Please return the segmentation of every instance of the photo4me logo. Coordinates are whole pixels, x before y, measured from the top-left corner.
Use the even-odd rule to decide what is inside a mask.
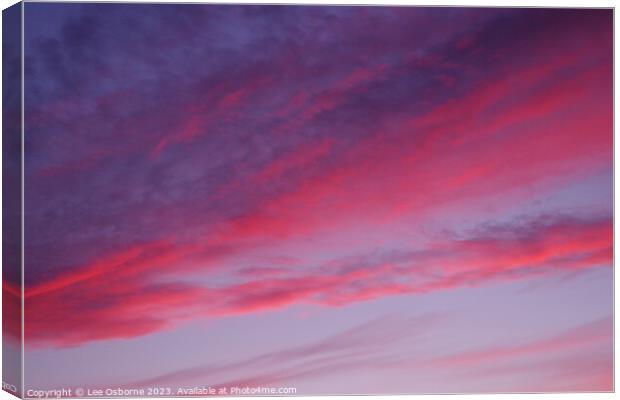
[[[4,391],[5,390],[12,393],[17,393],[17,387],[14,385],[3,381],[2,383],[2,387]]]

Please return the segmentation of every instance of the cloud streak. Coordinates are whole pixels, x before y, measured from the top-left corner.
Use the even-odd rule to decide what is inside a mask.
[[[281,309],[297,304],[315,304],[333,307],[388,296],[421,294],[444,290],[531,278],[610,265],[612,258],[612,222],[605,219],[584,220],[556,219],[543,219],[523,225],[483,227],[471,236],[462,238],[448,235],[424,248],[411,250],[403,254],[384,256],[366,261],[363,254],[352,263],[339,264],[337,260],[315,268],[300,270],[294,266],[282,268],[276,276],[245,277],[241,282],[217,286],[199,285],[178,280],[179,260],[201,253],[197,250],[156,243],[142,246],[60,276],[53,280],[26,289],[26,335],[30,343],[72,346],[95,340],[134,337],[172,327],[193,317],[219,317]],[[8,293],[18,300],[17,287]],[[212,273],[226,263],[212,266]],[[163,283],[176,275],[176,282]]]

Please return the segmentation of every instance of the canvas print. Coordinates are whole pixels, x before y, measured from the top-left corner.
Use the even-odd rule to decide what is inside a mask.
[[[161,397],[253,395],[268,396],[532,392],[613,392],[613,9],[289,5],[68,3],[25,2],[3,12],[3,190],[3,389],[22,397]]]

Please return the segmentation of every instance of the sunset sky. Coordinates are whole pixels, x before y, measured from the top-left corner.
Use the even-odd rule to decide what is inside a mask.
[[[25,8],[25,355],[26,389],[239,385],[296,387],[299,395],[536,391],[612,391],[612,10],[188,5],[26,3]],[[18,293],[19,281],[4,286]]]

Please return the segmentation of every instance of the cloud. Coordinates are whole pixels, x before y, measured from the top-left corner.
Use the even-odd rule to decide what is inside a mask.
[[[610,315],[543,336],[514,342],[502,341],[498,343],[484,345],[477,348],[454,352],[448,351],[443,355],[435,355],[418,359],[399,357],[380,363],[380,368],[388,368],[415,373],[419,371],[437,371],[444,380],[450,380],[455,391],[462,391],[486,393],[503,392],[561,392],[584,391],[611,391],[613,387],[613,361],[611,355],[613,344],[613,322]],[[496,378],[502,382],[499,387],[491,384]]]
[[[410,373],[435,371],[453,382],[450,387],[471,390],[471,382],[481,382],[478,377],[501,376],[510,377],[510,391],[523,392],[542,390],[547,391],[611,391],[611,358],[600,356],[601,350],[609,351],[612,344],[612,317],[606,317],[568,328],[542,338],[488,346],[483,348],[437,356],[403,356],[424,347],[425,336],[443,329],[440,323],[445,316],[428,314],[409,318],[382,317],[311,343],[260,354],[252,357],[231,362],[209,364],[175,371],[126,384],[125,387],[145,387],[163,385],[183,387],[205,381],[218,383],[211,387],[293,385],[308,379],[329,376],[343,372],[366,370],[391,370]],[[473,391],[492,392],[493,388],[487,385]]]
[[[48,16],[45,4],[36,4],[33,16],[57,29],[34,23],[28,36],[27,125],[33,127],[27,138],[26,190],[26,337],[33,346],[76,346],[98,340],[123,339],[174,328],[188,320],[269,311],[307,303],[333,307],[395,295],[414,295],[610,265],[612,221],[605,211],[588,209],[569,219],[558,209],[550,219],[481,227],[479,231],[461,233],[457,222],[435,225],[428,235],[420,226],[438,217],[469,216],[476,226],[493,217],[487,209],[538,216],[533,200],[580,182],[612,167],[611,17],[606,10],[567,11],[475,9],[264,7],[196,6],[194,13],[181,6],[96,6],[67,5],[66,15]],[[8,282],[7,305],[18,301],[17,281]]]
[[[281,309],[297,304],[314,304],[333,307],[394,295],[409,295],[516,280],[610,265],[612,258],[612,221],[607,219],[582,220],[571,218],[550,218],[514,226],[486,226],[467,237],[446,236],[424,248],[411,250],[405,253],[391,253],[366,260],[364,255],[343,263],[336,260],[315,268],[282,267],[278,275],[241,275],[240,280],[217,286],[200,285],[180,281],[182,274],[196,272],[194,263],[182,269],[182,260],[218,260],[225,255],[160,243],[149,244],[121,253],[40,284],[26,288],[26,337],[31,345],[73,346],[97,340],[129,338],[171,328],[192,318],[219,317]],[[17,287],[4,292],[18,299]],[[223,265],[216,261],[211,271],[220,271]]]
[[[383,359],[381,353],[387,345],[398,345],[414,340],[419,340],[443,316],[439,315],[427,314],[407,318],[388,316],[372,320],[326,337],[317,341],[257,355],[249,358],[222,364],[213,364],[180,370],[143,380],[132,382],[124,386],[132,388],[159,385],[180,385],[200,381],[222,381],[216,387],[244,386],[249,385],[290,384],[291,379],[295,379],[313,376],[324,376],[331,373],[352,368],[368,368],[374,359]],[[257,369],[263,372],[256,373]]]
[[[540,355],[548,353],[561,353],[565,350],[602,342],[611,344],[612,322],[611,317],[601,319],[596,320],[546,339],[537,340],[521,344],[512,344],[488,348],[488,349],[469,351],[463,353],[439,357],[431,361],[431,365],[439,367],[446,366],[452,367],[457,366],[466,366],[470,368],[482,364],[491,364],[531,355]]]

